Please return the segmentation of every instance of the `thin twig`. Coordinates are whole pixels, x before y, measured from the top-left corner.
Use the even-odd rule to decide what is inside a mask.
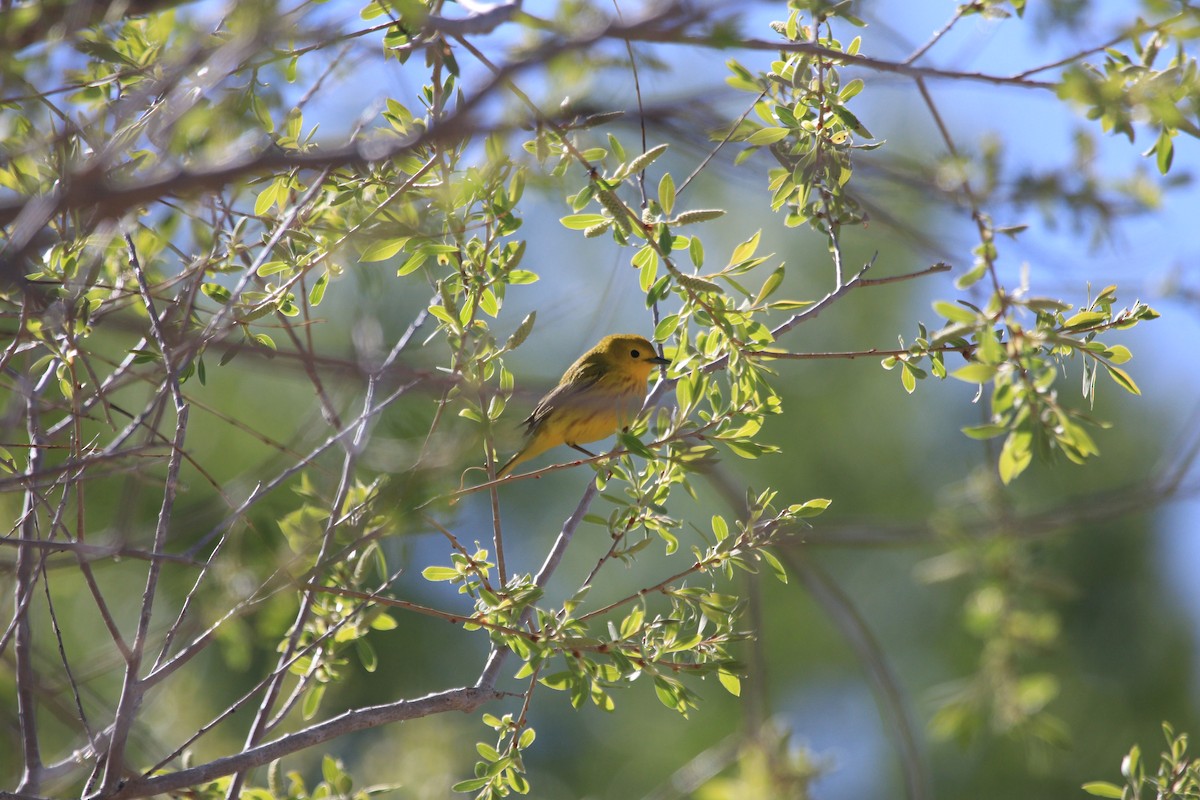
[[[645,111],[636,57],[631,43],[627,38],[624,43],[629,60],[635,93],[641,142],[641,149],[644,154],[648,150]],[[645,182],[645,169],[637,173],[637,178],[643,209],[648,206],[648,200]],[[612,0],[618,21],[624,22],[618,0]]]
[[[463,687],[430,694],[422,698],[396,701],[376,706],[353,709],[326,721],[276,739],[200,765],[152,777],[128,781],[104,800],[130,800],[168,793],[202,784],[238,772],[244,772],[290,754],[357,731],[374,728],[390,723],[454,711],[470,712],[503,696],[500,692],[472,687]]]
[[[932,96],[923,80],[918,77],[916,84],[924,102],[934,120],[949,153],[957,160],[959,156],[957,148]],[[986,245],[988,240],[987,226],[982,214],[978,200],[973,190],[968,176],[964,173],[961,180],[961,187],[968,200],[972,216],[979,232],[982,243]],[[995,292],[1001,294],[1001,289],[993,258],[987,257],[987,270]]]
[[[696,178],[718,153],[732,138],[755,107],[766,95],[768,90],[764,89],[746,109],[728,130],[720,142],[711,150],[694,170],[687,177],[676,190],[677,199],[692,181]]]
[[[884,285],[911,280],[933,274],[951,271],[952,267],[947,264],[939,262],[925,269],[898,275],[875,278],[861,278],[857,279],[857,285],[863,288]]]
[[[912,350],[897,348],[891,349],[871,348],[858,351],[814,352],[803,353],[772,350],[748,351],[743,353],[743,357],[789,360],[851,360],[867,357],[900,357],[914,355]],[[975,345],[939,345],[920,351],[920,354],[952,352],[967,353],[975,349]]]
[[[123,779],[125,748],[145,692],[139,674],[147,643],[162,561],[154,560],[149,563],[136,631],[127,658],[121,695],[114,718],[111,738],[106,756],[104,775],[100,790],[102,794],[112,793]],[[165,382],[174,400],[176,423],[174,440],[168,463],[162,498],[154,534],[152,552],[159,553],[164,550],[179,483],[179,473],[188,425],[189,408],[180,391],[178,371],[180,367],[163,331],[146,279],[131,238],[126,234],[130,262],[147,308],[152,333],[159,346],[166,369]]]
[[[18,548],[14,593],[13,613],[16,704],[23,762],[23,770],[17,791],[36,793],[40,787],[43,766],[40,747],[36,704],[33,692],[35,673],[33,665],[33,637],[29,607],[34,591],[36,550],[27,546]],[[23,375],[19,378],[25,403],[26,425],[30,446],[26,473],[35,473],[41,469],[43,436],[38,405],[40,395],[55,370],[54,360],[36,384]],[[34,540],[39,538],[34,490],[30,488],[25,492],[22,524],[23,538]]]
[[[960,4],[947,22],[931,36],[927,42],[921,46],[902,62],[907,65],[911,64],[926,53],[940,41],[968,11],[972,9],[972,4],[965,2]]]
[[[70,661],[67,655],[62,632],[55,609],[49,583],[49,577],[45,568],[45,559],[41,561],[42,581],[48,614],[55,637],[59,659],[66,681],[70,688],[78,720],[93,752],[96,751],[96,737],[89,722],[81,699],[78,682],[70,665]]]

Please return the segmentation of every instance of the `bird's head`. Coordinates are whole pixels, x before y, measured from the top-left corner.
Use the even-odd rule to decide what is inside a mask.
[[[664,365],[671,362],[667,359],[660,357],[651,342],[643,336],[627,334],[609,335],[601,340],[589,354],[602,361],[610,368],[645,379],[654,365]]]

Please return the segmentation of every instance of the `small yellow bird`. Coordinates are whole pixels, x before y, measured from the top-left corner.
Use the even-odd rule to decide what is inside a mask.
[[[648,339],[636,335],[609,335],[578,359],[564,374],[555,388],[542,398],[525,422],[527,442],[497,471],[497,479],[508,475],[516,465],[563,443],[592,455],[578,445],[602,439],[633,423],[645,400],[647,379],[653,366],[669,364],[669,360],[659,356]]]

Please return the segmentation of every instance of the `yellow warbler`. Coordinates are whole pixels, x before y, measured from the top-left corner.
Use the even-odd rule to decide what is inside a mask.
[[[564,374],[556,387],[543,397],[524,423],[526,427],[526,443],[497,471],[497,478],[504,477],[518,464],[563,443],[587,453],[578,445],[602,439],[631,424],[640,410],[646,396],[646,382],[653,365],[666,365],[670,361],[658,356],[649,340],[637,335],[609,335],[578,359]]]

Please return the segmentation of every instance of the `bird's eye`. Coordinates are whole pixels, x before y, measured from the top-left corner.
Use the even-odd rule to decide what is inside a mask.
[[[640,353],[637,349],[633,349],[632,351],[631,349],[631,357],[635,358],[635,359],[639,357]]]

